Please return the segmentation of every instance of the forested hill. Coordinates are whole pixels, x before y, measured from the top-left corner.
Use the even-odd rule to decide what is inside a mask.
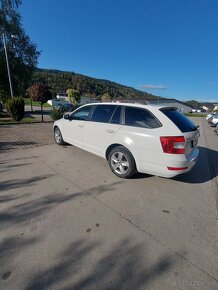
[[[113,98],[129,98],[127,99],[135,98],[139,99],[144,98],[151,99],[160,98],[153,95],[142,91],[106,80],[97,79],[72,72],[67,72],[55,70],[45,69],[38,69],[34,72],[32,83],[43,83],[49,86],[52,93],[53,97],[55,97],[57,93],[64,93],[69,88],[76,89],[80,91],[82,95],[100,99],[103,94],[107,93]]]

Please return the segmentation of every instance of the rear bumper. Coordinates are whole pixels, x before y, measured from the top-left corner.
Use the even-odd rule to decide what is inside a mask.
[[[146,173],[148,174],[155,175],[163,177],[170,178],[177,176],[177,175],[185,173],[189,171],[193,168],[197,161],[199,154],[199,150],[196,146],[188,156],[182,155],[183,156],[176,155],[178,156],[172,156],[172,154],[165,154],[165,159],[164,164],[156,164],[152,163],[142,162],[140,168],[138,168],[138,171],[142,173]]]

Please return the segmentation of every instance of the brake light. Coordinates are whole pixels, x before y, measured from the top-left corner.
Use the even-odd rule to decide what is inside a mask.
[[[163,136],[165,137],[160,137],[160,139],[163,150],[164,153],[177,154],[184,154],[185,152],[185,140],[184,136]]]

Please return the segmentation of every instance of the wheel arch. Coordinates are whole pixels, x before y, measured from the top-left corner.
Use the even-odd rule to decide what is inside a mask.
[[[55,132],[55,129],[58,128],[61,132],[61,133],[63,137],[63,132],[61,124],[55,124],[53,127],[53,132]]]
[[[118,146],[121,146],[126,147],[124,145],[117,143],[113,143],[115,144],[112,144],[106,149],[105,156],[108,161],[108,158],[110,151],[114,148]]]
[[[110,153],[110,151],[116,147],[121,146],[128,150],[131,154],[133,157],[135,161],[136,164],[136,159],[135,152],[129,148],[130,147],[123,145],[125,144],[118,143],[114,143],[109,146],[108,147],[105,152],[105,157],[107,161],[108,159],[108,157]]]
[[[63,142],[64,143],[66,143],[66,140],[65,142],[62,130],[62,126],[58,124],[55,124],[53,127],[53,133],[55,136],[55,130],[58,129],[60,131]]]
[[[53,127],[53,131],[55,131],[56,128],[60,129],[60,128],[56,123]]]

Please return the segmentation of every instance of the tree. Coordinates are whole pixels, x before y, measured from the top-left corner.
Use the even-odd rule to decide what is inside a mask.
[[[104,93],[101,98],[102,101],[105,102],[110,102],[112,98],[109,94],[110,93]]]
[[[79,104],[81,97],[81,95],[79,91],[74,89],[70,89],[72,88],[68,89],[66,93],[67,93],[70,103],[74,105],[72,106],[75,106]]]
[[[47,86],[43,84],[35,84],[28,88],[27,90],[27,94],[30,98],[33,101],[37,101],[39,102],[41,106],[42,122],[44,121],[43,116],[43,104],[45,103],[52,98],[52,94]]]
[[[18,6],[23,2],[20,0],[0,0],[0,8],[6,10],[6,11],[10,11],[15,9],[19,7]]]
[[[23,119],[24,117],[24,108],[25,106],[24,99],[20,97],[15,97],[7,100],[5,104],[6,106],[7,111],[11,116],[14,120],[19,121]]]
[[[14,95],[23,95],[30,84],[31,78],[36,66],[39,54],[40,54],[35,44],[31,42],[30,38],[26,34],[22,26],[21,22],[21,18],[16,8],[21,2],[20,0],[0,0],[0,68],[1,66],[0,75],[0,98],[4,99],[9,96],[9,86],[7,68],[5,58],[5,54],[2,37],[4,33],[11,76]]]

